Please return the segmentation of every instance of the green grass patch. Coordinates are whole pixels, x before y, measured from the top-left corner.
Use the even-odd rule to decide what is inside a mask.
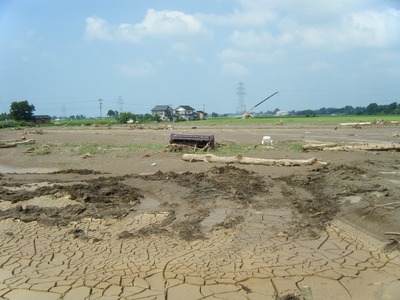
[[[116,153],[116,156],[129,157],[129,153],[142,152],[148,152],[153,153],[162,151],[166,145],[158,144],[112,144],[90,143],[54,143],[52,144],[45,144],[52,148],[70,148],[72,153],[75,155],[82,155],[86,154],[99,155],[107,155],[111,153]]]
[[[381,122],[400,121],[400,115],[390,115],[368,116],[363,115],[361,116],[357,115],[351,116],[329,116],[307,117],[270,117],[260,118],[254,117],[246,119],[236,118],[210,118],[206,120],[200,120],[183,122],[175,123],[174,124],[194,126],[200,126],[235,125],[239,126],[242,125],[277,124],[276,123],[281,121],[284,123],[299,123],[303,124],[308,123],[334,123],[357,122]]]
[[[49,155],[51,153],[50,150],[44,149],[36,149],[38,150],[34,150],[31,154],[31,156],[38,156]]]
[[[302,145],[295,143],[282,143],[275,145],[271,146],[261,145],[248,145],[244,146],[232,145],[219,145],[214,149],[208,152],[217,155],[235,155],[252,152],[277,152],[281,151],[292,152],[302,152]]]

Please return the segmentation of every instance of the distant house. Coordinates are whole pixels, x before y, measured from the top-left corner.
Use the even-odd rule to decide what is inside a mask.
[[[181,105],[175,109],[175,113],[176,117],[183,118],[189,121],[190,120],[192,120],[196,118],[195,109],[189,106],[185,105]]]
[[[197,111],[193,113],[194,119],[201,120],[205,120],[207,117],[207,113],[206,113],[202,111]]]
[[[161,119],[161,120],[165,121],[166,120],[171,120],[173,116],[173,109],[168,105],[156,105],[151,111],[153,116],[155,115],[159,115]]]
[[[51,123],[51,117],[47,115],[35,115],[37,116],[33,116],[35,124],[47,124]]]

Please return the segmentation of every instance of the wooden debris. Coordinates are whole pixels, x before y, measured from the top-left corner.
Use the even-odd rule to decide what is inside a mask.
[[[338,125],[343,126],[359,127],[372,125],[372,122],[347,122],[345,123],[341,123]]]
[[[211,154],[204,154],[206,155],[198,154],[185,154],[182,156],[182,160],[191,162],[195,161],[199,161],[215,163],[227,163],[250,164],[258,165],[275,166],[304,166],[316,164],[325,165],[329,163],[320,161],[316,158],[312,158],[303,160],[281,159],[268,159],[256,158],[244,157],[241,155],[230,157],[219,157],[215,155]]]
[[[311,143],[309,144],[303,145],[302,148],[303,151],[321,151],[325,149],[323,148],[329,148],[338,146],[337,145],[337,143]]]
[[[347,145],[343,146],[331,147],[323,148],[323,151],[400,151],[400,144],[396,144],[392,143],[393,144],[374,144],[354,145]]]
[[[385,235],[391,235],[400,236],[400,232],[385,232]]]
[[[35,141],[32,139],[27,139],[29,140],[17,141],[0,141],[0,148],[10,148],[18,146],[16,145],[25,144],[35,144]]]

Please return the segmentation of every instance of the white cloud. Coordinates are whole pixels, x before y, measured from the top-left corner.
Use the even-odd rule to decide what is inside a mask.
[[[222,66],[222,72],[230,75],[239,76],[245,76],[250,75],[250,71],[244,66],[238,63],[234,62],[227,62],[229,63],[224,63]]]
[[[135,26],[140,30],[140,31],[150,35],[163,37],[168,36],[196,35],[205,33],[206,31],[200,21],[193,16],[179,11],[170,11],[166,10],[160,11],[156,11],[152,9],[149,9],[143,22]]]
[[[86,20],[86,36],[91,39],[110,40],[114,39],[113,38],[112,33],[111,33],[109,28],[107,22],[101,18],[95,16],[93,17],[88,17]]]
[[[288,45],[337,50],[347,49],[353,47],[369,48],[390,46],[400,40],[400,10],[393,8],[383,8],[377,0],[344,0],[328,1],[302,0],[237,0],[237,6],[231,14],[202,16],[202,21],[240,27],[232,32],[227,39],[234,47],[242,48],[283,47]]]
[[[373,11],[371,10],[353,13],[347,16],[343,19],[340,32],[337,32],[337,41],[342,44],[361,47],[384,47],[400,38],[400,10],[390,9],[382,11]]]
[[[109,25],[107,21],[98,17],[88,17],[86,20],[86,34],[89,39],[98,39],[106,41],[123,41],[137,43],[147,36],[151,36],[160,38],[181,37],[185,37],[203,35],[207,34],[207,31],[200,21],[195,16],[178,11],[171,11],[167,10],[159,11],[149,9],[143,21],[135,24],[123,23],[116,25]]]
[[[123,64],[119,65],[116,66],[119,73],[120,73],[125,76],[132,77],[139,77],[149,75],[155,73],[154,67],[153,67],[150,63],[147,62],[143,63],[139,63],[133,66]]]

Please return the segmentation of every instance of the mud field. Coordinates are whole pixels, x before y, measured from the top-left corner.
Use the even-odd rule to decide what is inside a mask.
[[[291,124],[260,126],[234,126],[228,124],[196,128],[181,126],[164,130],[155,126],[142,129],[130,127],[91,127],[26,129],[22,130],[4,129],[0,131],[0,141],[10,141],[34,139],[35,143],[0,149],[0,299],[398,299],[400,292],[400,261],[399,257],[400,221],[400,151],[301,151],[301,146],[311,142],[334,143],[341,145],[399,144],[400,127],[392,124],[377,124],[364,127],[326,124]],[[213,134],[220,148],[238,146],[241,152],[226,152],[217,156],[241,155],[252,158],[285,159],[315,159],[325,163],[291,167],[195,162],[182,161],[182,152],[164,151],[171,133],[198,134]],[[274,145],[259,145],[264,134],[272,137]]]

